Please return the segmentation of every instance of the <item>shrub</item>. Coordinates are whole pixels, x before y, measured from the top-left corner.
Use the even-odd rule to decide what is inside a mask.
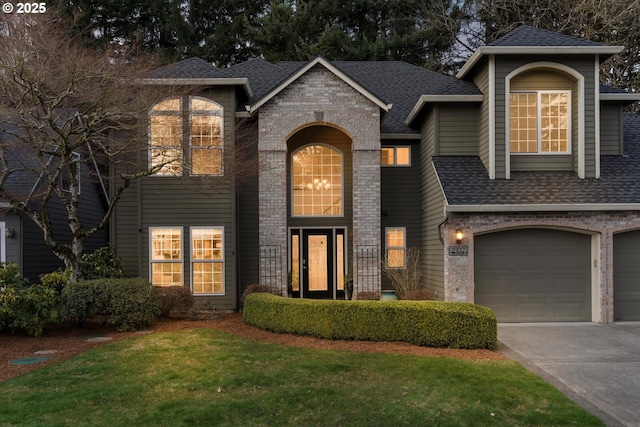
[[[194,303],[194,298],[188,289],[182,286],[170,286],[166,287],[154,287],[155,292],[158,296],[160,303],[162,317],[168,317],[172,311],[187,313],[190,311]]]
[[[118,255],[114,247],[110,246],[106,246],[101,248],[100,248],[90,254],[84,254],[82,257],[82,272],[84,280],[89,280],[103,278],[123,278],[123,271],[121,267],[121,259]]]
[[[406,294],[419,290],[422,273],[420,266],[420,250],[414,247],[411,247],[406,250],[405,264],[404,268],[398,268],[389,266],[385,261],[382,265],[382,271],[389,277],[396,292],[398,299],[407,299]]]
[[[107,307],[107,313],[106,324],[113,326],[120,331],[133,331],[143,329],[151,324],[152,321],[159,316],[161,312],[160,299],[147,280],[140,278],[134,279],[103,279],[97,280],[99,287],[102,283],[108,290],[108,295],[109,299]]]
[[[53,288],[39,284],[29,286],[26,279],[22,278],[19,272],[20,268],[15,264],[5,264],[0,267],[0,330],[8,330],[13,333],[18,332],[24,332],[29,335],[40,336],[45,326],[53,320],[53,308],[57,302],[57,293]]]
[[[106,315],[105,324],[110,325],[121,331],[130,331],[142,329],[150,324],[153,319],[161,314],[160,299],[147,280],[139,278],[127,278],[125,279],[98,279],[68,284],[63,291],[61,296],[60,313],[61,320],[78,324],[98,314]]]
[[[27,279],[22,277],[20,271],[20,266],[16,264],[12,263],[0,263],[0,287],[8,285],[24,285],[28,283]]]
[[[273,289],[269,286],[257,284],[251,284],[245,288],[241,295],[240,302],[242,307],[247,296],[253,293],[267,293],[275,295],[281,295],[278,291]]]
[[[40,277],[40,283],[53,289],[59,294],[61,293],[64,288],[69,282],[71,274],[71,270],[59,270],[54,272],[43,274]]]
[[[460,348],[480,348],[495,349],[497,345],[497,321],[491,309],[468,303],[429,301],[354,301],[332,300],[309,300],[278,297],[266,294],[254,294],[247,297],[243,313],[245,322],[258,327],[276,332],[310,335],[328,339],[352,339],[378,341],[403,341],[422,346]]]
[[[425,288],[421,288],[413,291],[406,292],[403,299],[408,300],[435,300],[436,298],[435,292],[433,290]]]

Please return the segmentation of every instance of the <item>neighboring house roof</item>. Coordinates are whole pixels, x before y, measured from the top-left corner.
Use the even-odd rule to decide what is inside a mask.
[[[566,35],[525,25],[522,25],[488,45],[479,47],[455,76],[459,78],[465,77],[481,58],[486,55],[497,54],[517,54],[565,55],[586,54],[598,54],[601,62],[610,56],[621,52],[624,48],[620,46],[610,46],[576,37]]]
[[[490,180],[479,156],[438,156],[433,158],[433,163],[446,199],[447,211],[454,212],[507,211],[589,210],[605,209],[610,210],[640,208],[640,128],[640,116],[625,113],[624,122],[624,156],[601,156],[601,175],[599,179],[581,179],[573,172],[511,172],[511,180]]]

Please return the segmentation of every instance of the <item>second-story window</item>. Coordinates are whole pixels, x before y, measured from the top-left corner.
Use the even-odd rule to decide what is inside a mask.
[[[392,147],[382,147],[381,152],[381,164],[384,166],[411,166],[410,147],[406,146],[394,146]]]
[[[570,91],[533,91],[531,92],[511,92],[509,99],[510,103],[509,112],[509,130],[510,152],[516,154],[570,154],[570,136],[571,132],[570,121]]]
[[[179,176],[184,174],[186,169],[192,175],[221,175],[223,171],[223,139],[222,134],[223,110],[220,105],[212,101],[198,97],[174,97],[155,104],[151,109],[149,115],[149,157],[150,167],[155,168],[155,175],[164,176]]]

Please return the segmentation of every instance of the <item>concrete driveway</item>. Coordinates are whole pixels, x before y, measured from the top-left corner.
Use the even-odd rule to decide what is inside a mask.
[[[585,323],[498,324],[499,350],[546,380],[590,412],[598,416],[609,426],[640,426],[640,323],[633,322],[608,325]]]

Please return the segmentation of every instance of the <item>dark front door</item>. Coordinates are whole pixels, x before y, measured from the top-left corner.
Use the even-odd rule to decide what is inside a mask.
[[[326,299],[332,299],[338,297],[343,297],[344,255],[344,231],[340,229],[301,229],[292,231],[291,239],[292,281],[294,297]]]

